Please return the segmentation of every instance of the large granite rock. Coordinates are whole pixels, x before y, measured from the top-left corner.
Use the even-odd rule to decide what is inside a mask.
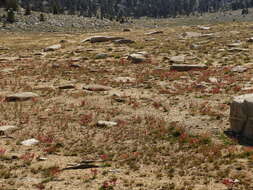
[[[230,126],[232,131],[238,135],[249,140],[253,142],[253,94],[245,94],[247,95],[243,95],[235,97],[232,102],[230,106]]]

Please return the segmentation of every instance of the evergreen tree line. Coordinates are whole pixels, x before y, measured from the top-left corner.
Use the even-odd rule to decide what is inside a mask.
[[[220,11],[242,9],[246,9],[249,7],[253,7],[253,0],[0,0],[0,6],[16,10],[19,4],[25,8],[29,7],[29,9],[45,12],[51,12],[55,14],[78,14],[84,16],[91,17],[95,16],[100,18],[117,19],[121,19],[125,17],[134,17],[136,18],[144,16],[159,18],[174,17],[178,15],[190,15],[198,13],[202,14],[208,12],[215,12]]]

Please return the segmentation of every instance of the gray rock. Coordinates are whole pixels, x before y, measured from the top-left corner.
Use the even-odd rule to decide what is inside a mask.
[[[126,83],[127,82],[134,82],[137,80],[135,78],[127,77],[119,77],[115,78],[115,81],[118,82]]]
[[[82,41],[81,42],[81,43],[85,42],[89,42],[93,43],[102,42],[112,41],[121,39],[125,39],[122,37],[106,36],[95,36],[87,38]]]
[[[61,44],[55,44],[57,45],[53,45],[48,47],[44,49],[45,52],[50,51],[54,51],[60,49],[62,47]]]
[[[117,125],[117,123],[116,122],[108,121],[98,121],[97,125],[101,127],[112,127]]]
[[[17,130],[19,128],[16,126],[7,125],[5,126],[0,126],[0,135],[4,135],[7,131],[7,133],[10,132]]]
[[[90,91],[108,91],[112,89],[112,88],[107,86],[94,84],[92,85],[88,85],[83,87],[83,89]]]
[[[71,84],[63,84],[58,87],[60,89],[74,89],[75,87],[75,85]]]
[[[184,55],[180,55],[178,56],[174,56],[170,58],[170,61],[176,63],[181,63],[185,62],[185,56]]]
[[[252,121],[253,115],[253,94],[247,94],[243,95],[235,97],[230,105],[230,126],[232,131],[238,135],[240,135],[243,137],[244,137],[252,142],[253,142],[253,119]]]
[[[249,51],[249,50],[245,48],[240,48],[238,47],[236,48],[237,47],[228,49],[229,52],[240,52],[245,51],[243,52]]]
[[[218,83],[218,79],[214,77],[209,77],[208,80],[212,83]]]
[[[241,73],[246,71],[247,69],[248,71],[248,68],[241,66],[237,66],[231,69],[233,70],[230,71],[234,72],[238,72]]]
[[[200,37],[203,35],[201,33],[195,32],[185,32],[185,34],[184,32],[182,36],[186,38],[193,38]]]
[[[135,41],[128,39],[118,39],[120,40],[115,40],[114,43],[119,44],[128,44],[135,43]]]
[[[208,68],[206,65],[195,65],[179,64],[173,64],[172,66],[171,64],[170,70],[181,71],[197,70],[204,70]]]
[[[36,139],[32,138],[32,139],[25,140],[20,143],[25,146],[30,146],[38,144],[40,142]]]
[[[231,48],[235,47],[239,47],[243,45],[242,44],[241,42],[235,42],[237,43],[233,43],[226,45]]]
[[[104,59],[108,57],[108,54],[104,53],[99,53],[101,54],[97,54],[95,57],[95,59]]]
[[[248,39],[247,42],[252,43],[253,43],[253,37],[252,37]]]
[[[163,31],[154,31],[146,33],[146,35],[150,35],[159,34],[163,34]]]
[[[34,98],[39,97],[39,95],[35,93],[31,92],[21,92],[23,93],[18,93],[6,96],[5,100],[8,102],[17,101],[24,101]]]
[[[135,54],[132,54],[128,56],[128,60],[132,61],[134,63],[138,63],[145,62],[146,61],[146,57],[142,54],[138,53],[133,53]]]

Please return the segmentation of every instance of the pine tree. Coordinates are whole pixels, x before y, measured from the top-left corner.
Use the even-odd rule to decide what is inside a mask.
[[[6,0],[6,10],[12,9],[13,11],[17,11],[18,9],[18,1],[16,0]]]
[[[7,22],[12,23],[16,22],[15,21],[15,14],[13,9],[9,9],[7,13]]]
[[[46,21],[45,20],[44,14],[41,13],[39,17],[39,21],[42,22]]]
[[[30,15],[31,15],[31,11],[30,4],[28,3],[25,10],[25,14],[23,15],[27,15],[25,16]]]

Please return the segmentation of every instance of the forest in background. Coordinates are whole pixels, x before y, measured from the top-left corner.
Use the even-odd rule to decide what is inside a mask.
[[[253,0],[0,0],[0,6],[8,9],[11,8],[17,10],[19,6],[28,9],[44,12],[50,12],[56,14],[77,14],[83,16],[89,17],[93,17],[113,19],[117,19],[127,17],[132,17],[137,18],[145,16],[149,17],[158,18],[175,17],[178,15],[189,15],[187,16],[209,12],[227,11],[229,10],[246,9],[253,6]]]

